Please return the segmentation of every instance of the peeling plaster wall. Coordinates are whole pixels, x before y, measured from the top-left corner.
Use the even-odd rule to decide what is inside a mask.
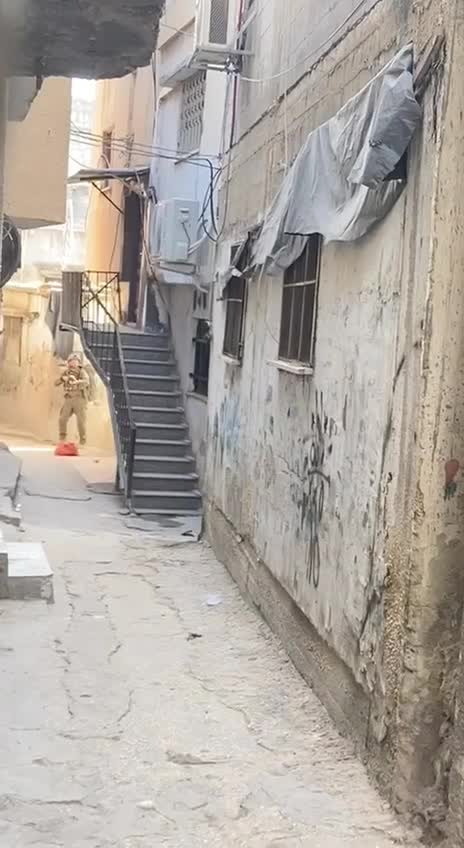
[[[45,320],[50,292],[48,287],[18,287],[8,284],[3,291],[3,309],[6,327],[3,348],[3,355],[0,359],[0,429],[56,443],[58,436],[58,419],[63,400],[62,389],[53,385],[62,372],[64,363],[54,355],[52,337]],[[96,374],[96,397],[88,407],[88,442],[91,446],[112,454],[114,450],[111,421],[105,387]],[[71,439],[77,440],[76,422],[74,417],[69,424],[68,435]],[[80,349],[79,341],[75,336],[75,349]],[[14,327],[9,321],[14,318]],[[14,337],[10,338],[12,328]]]
[[[226,307],[214,297],[212,373],[210,383],[208,497],[296,603],[367,694],[370,702],[366,744],[371,770],[385,791],[426,819],[443,818],[447,779],[447,737],[450,731],[457,640],[462,610],[462,588],[457,570],[462,541],[462,503],[444,499],[445,466],[464,446],[458,432],[461,410],[443,416],[445,397],[453,410],[452,390],[431,391],[426,369],[439,376],[449,304],[440,297],[437,281],[445,288],[461,278],[462,250],[456,235],[450,235],[462,210],[462,188],[455,189],[450,162],[441,143],[441,121],[463,120],[457,92],[451,106],[445,99],[441,68],[432,77],[424,98],[424,125],[410,149],[408,188],[384,222],[356,244],[324,246],[322,257],[314,376],[303,378],[278,370],[272,363],[278,355],[282,286],[280,279],[254,279],[249,286],[243,367],[227,364],[221,355]],[[311,74],[292,86],[284,99],[282,79],[256,86],[241,84],[238,141],[232,156],[227,223],[219,261],[225,267],[231,246],[261,217],[282,180],[287,152],[290,163],[310,130],[329,117],[370,79],[400,45],[413,38],[418,61],[442,23],[451,44],[454,38],[454,3],[409,3],[391,2],[368,4],[362,19],[334,44],[319,51]],[[288,25],[286,8],[270,2],[254,24],[252,76],[272,75],[310,52],[311,32],[320,32],[318,12],[308,3],[300,3],[300,27]],[[331,4],[331,32],[344,21],[355,2]],[[436,341],[433,365],[427,352],[433,322]],[[462,367],[457,337],[452,358],[457,374]],[[462,316],[462,306],[457,289],[449,301]],[[443,430],[440,451],[432,448],[439,423]],[[287,33],[276,57],[271,48],[281,32]],[[435,213],[439,201],[448,224],[444,229]],[[436,327],[431,310],[431,296],[441,316]],[[427,496],[417,488],[420,474],[426,478]]]
[[[66,215],[66,188],[71,110],[71,80],[59,78],[46,80],[34,101],[28,114],[23,122],[9,122],[7,127],[5,189],[5,211],[21,229],[30,229],[64,222]]]

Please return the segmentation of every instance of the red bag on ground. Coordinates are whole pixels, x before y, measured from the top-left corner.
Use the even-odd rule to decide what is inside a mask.
[[[55,450],[55,456],[66,457],[74,457],[79,456],[79,452],[75,443],[65,443],[63,442],[58,444]]]

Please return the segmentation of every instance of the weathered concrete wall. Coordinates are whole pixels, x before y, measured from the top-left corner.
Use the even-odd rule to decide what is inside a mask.
[[[58,76],[100,78],[122,76],[137,67],[148,64],[156,43],[159,18],[164,4],[163,0],[107,0],[76,2],[72,0],[16,0],[6,4],[8,35],[7,46],[11,46],[8,59],[12,74],[24,76]]]
[[[153,69],[147,67],[128,75],[121,79],[100,81],[97,86],[94,133],[100,135],[111,131],[114,141],[112,148],[111,166],[115,169],[149,164],[151,155],[142,153],[145,147],[151,144],[154,107]],[[87,225],[86,254],[87,269],[97,271],[121,271],[124,230],[124,220],[120,210],[124,211],[124,185],[115,179],[105,190],[107,197],[103,196],[94,189],[91,190]],[[97,167],[107,167],[101,147],[95,146],[93,164]],[[140,146],[135,149],[131,145],[131,140]]]
[[[207,484],[213,515],[218,509],[261,565],[303,612],[319,637],[340,659],[369,704],[365,728],[357,737],[380,784],[405,808],[414,808],[422,820],[440,820],[446,800],[446,739],[452,719],[453,665],[462,598],[459,568],[463,520],[460,498],[444,501],[445,463],[463,455],[457,420],[463,421],[454,386],[463,364],[457,325],[451,353],[444,350],[443,333],[452,315],[461,315],[461,247],[456,234],[464,193],[451,177],[462,133],[451,134],[451,121],[460,120],[460,99],[456,88],[450,101],[439,70],[432,78],[424,98],[424,126],[411,147],[407,189],[387,219],[359,243],[323,247],[314,376],[302,378],[277,369],[282,280],[263,277],[249,284],[243,367],[232,366],[222,359],[225,306],[215,298]],[[228,213],[220,261],[224,266],[231,246],[262,215],[308,131],[329,117],[377,71],[400,45],[413,38],[418,63],[432,40],[433,27],[446,16],[449,45],[454,44],[453,4],[372,3],[345,28],[341,25],[357,4],[339,1],[323,16],[319,4],[299,2],[299,26],[279,3],[268,3],[258,15],[251,38],[255,55],[246,74],[261,78],[293,65],[327,34],[342,26],[337,38],[312,55],[313,70],[298,83],[292,71],[287,97],[280,97],[284,80],[241,85],[239,123],[240,140],[233,151]],[[329,706],[336,695],[333,681],[319,675],[318,691]],[[353,728],[359,726],[355,705],[345,719]],[[319,584],[313,579],[318,550],[321,563]],[[311,500],[317,478],[317,509]],[[438,132],[442,119],[450,136]],[[324,452],[322,469],[313,461]]]
[[[19,123],[9,123],[7,128],[5,190],[5,211],[19,227],[29,229],[46,225],[63,223],[66,216],[66,206],[69,138],[71,111],[71,81],[66,79],[51,79],[45,81],[41,91],[37,95],[25,120]]]
[[[58,441],[58,418],[63,398],[61,389],[53,384],[62,371],[63,363],[55,357],[52,351],[52,337],[45,320],[50,290],[45,286],[41,288],[16,287],[10,284],[4,288],[3,308],[6,329],[2,357],[0,361],[0,430],[29,435],[41,440]],[[111,422],[105,388],[96,374],[97,398],[88,406],[88,444],[108,453],[113,453],[113,442]],[[15,339],[7,338],[10,326],[7,318],[15,318]],[[74,418],[70,424],[68,435],[71,439],[78,437]],[[76,349],[80,348],[75,336]]]

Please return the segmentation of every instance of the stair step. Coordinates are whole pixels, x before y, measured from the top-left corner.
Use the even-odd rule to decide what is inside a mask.
[[[180,390],[168,391],[152,391],[132,389],[129,385],[129,392],[131,397],[131,401],[134,406],[149,408],[163,406],[167,408],[177,407],[182,394]]]
[[[151,348],[152,349],[156,347],[162,348],[166,348],[170,346],[170,336],[167,334],[152,334],[132,332],[126,332],[122,329],[121,334],[121,338],[123,347]]]
[[[167,456],[145,455],[136,455],[134,462],[134,473],[172,474],[182,474],[195,473],[195,459],[190,456]]]
[[[129,374],[128,379],[129,387],[131,391],[144,390],[152,389],[154,391],[170,390],[173,391],[177,388],[179,381],[177,374],[166,376],[156,376],[136,374],[137,375]]]
[[[150,423],[142,423],[137,425],[137,436],[141,439],[145,439],[150,438],[164,441],[179,438],[183,438],[187,435],[188,428],[185,422],[180,424],[158,423],[154,424]]]
[[[177,377],[177,368],[175,360],[172,359],[164,361],[155,361],[125,358],[126,373],[130,376],[132,375],[149,376],[170,376]]]
[[[185,494],[173,491],[165,490],[151,490],[142,491],[134,489],[132,492],[132,505],[136,511],[141,508],[156,511],[163,509],[185,510],[186,509],[200,509],[201,505],[201,494],[198,490],[194,490]]]
[[[169,457],[183,457],[187,455],[187,451],[191,448],[191,443],[188,439],[180,440],[171,440],[145,439],[137,437],[136,444],[136,456],[160,456],[164,458]]]
[[[177,423],[182,424],[185,420],[185,411],[183,407],[176,406],[170,407],[148,407],[132,405],[132,410],[136,424],[152,423],[156,424],[165,423]]]
[[[178,474],[169,474],[145,472],[136,472],[133,476],[133,487],[135,491],[152,491],[152,489],[187,493],[197,490],[199,477],[196,473]]]
[[[168,516],[172,517],[193,516],[202,516],[202,509],[150,509],[141,507],[133,510],[137,513],[135,514],[149,516],[154,519],[159,516],[160,518]]]
[[[144,361],[164,361],[172,359],[172,349],[170,346],[164,347],[141,348],[137,346],[123,344],[123,352],[126,360],[132,359],[133,360],[141,359]]]

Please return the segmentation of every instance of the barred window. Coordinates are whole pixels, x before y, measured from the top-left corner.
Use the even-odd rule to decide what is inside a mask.
[[[311,235],[302,254],[286,271],[284,276],[279,354],[280,359],[300,362],[308,365],[312,364],[314,349],[321,246],[321,237],[317,235]]]
[[[197,323],[196,337],[193,339],[194,345],[194,369],[191,375],[193,382],[194,392],[200,395],[208,396],[209,369],[210,365],[210,353],[211,339],[209,322],[201,318]]]
[[[245,276],[232,276],[227,286],[225,294],[226,302],[226,317],[223,350],[224,355],[240,360],[243,355],[243,337],[245,318],[247,291],[247,282]],[[248,250],[243,250],[241,255],[237,262],[236,267],[239,272],[244,271],[249,261]],[[231,249],[231,263],[233,263],[241,246],[237,245]]]
[[[183,83],[182,102],[178,140],[178,150],[179,154],[188,153],[199,148],[201,141],[203,126],[203,117],[206,87],[206,71],[201,71],[190,79]]]

